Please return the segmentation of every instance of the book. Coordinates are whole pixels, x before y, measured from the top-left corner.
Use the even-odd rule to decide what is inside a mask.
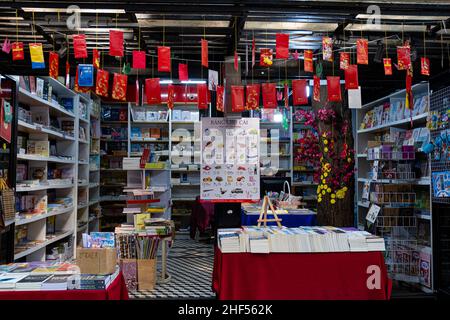
[[[26,77],[28,78],[29,90],[32,94],[36,94],[37,88],[36,90],[37,82],[36,77],[34,76],[30,76]]]
[[[28,275],[24,278],[20,280],[16,283],[16,290],[25,290],[23,291],[32,290],[40,290],[41,288],[42,283],[51,277],[51,276],[47,274],[48,275]]]
[[[49,141],[29,140],[27,142],[27,154],[36,155],[38,155],[44,157],[49,157],[50,153],[50,145]]]
[[[43,98],[44,94],[44,80],[40,78],[36,78],[36,95],[41,98]],[[31,84],[31,80],[30,78],[30,82]]]
[[[8,274],[1,275],[0,278],[0,289],[4,289],[9,290],[13,289],[16,287],[16,283],[26,277],[26,275],[22,274],[18,274],[6,273]]]
[[[69,275],[53,275],[42,283],[41,290],[67,290],[69,278],[72,277]]]

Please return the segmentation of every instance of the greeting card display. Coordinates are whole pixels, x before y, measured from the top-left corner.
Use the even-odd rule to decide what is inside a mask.
[[[114,73],[113,81],[112,94],[112,98],[116,100],[125,101],[126,101],[127,85],[128,76],[123,74]]]
[[[161,102],[161,93],[160,78],[150,78],[145,80],[145,95],[146,93],[147,104],[151,105],[156,104],[160,104]]]
[[[342,70],[346,70],[350,64],[350,53],[348,52],[340,52],[340,69]]]
[[[124,56],[123,47],[123,33],[122,31],[114,30],[110,30],[109,34],[110,46],[109,55],[112,56],[118,57],[122,57]]]
[[[341,97],[340,76],[328,76],[327,79],[327,83],[328,101],[333,102],[339,102],[342,100]]]
[[[200,83],[202,84],[197,84],[197,101],[198,109],[208,109],[208,95],[207,84],[205,83]]]
[[[293,104],[296,105],[304,105],[308,104],[307,88],[308,84],[308,80],[298,79],[296,80],[292,80],[293,100]]]
[[[92,63],[94,67],[94,68],[99,69],[100,67],[100,55],[98,49],[93,49],[93,58]]]
[[[94,70],[93,65],[89,64],[79,64],[78,67],[78,85],[81,87],[92,87],[93,85],[93,78]]]
[[[23,43],[21,42],[15,42],[13,43],[12,44],[12,60],[15,61],[20,60],[24,60],[24,54]]]
[[[51,51],[49,54],[49,76],[55,79],[57,79],[59,74],[59,55],[55,52]]]
[[[276,108],[277,106],[276,88],[276,84],[274,83],[262,83],[261,86],[262,93],[263,105],[264,108]]]
[[[249,110],[255,110],[259,108],[260,94],[260,85],[258,84],[251,84],[246,86],[246,109]]]
[[[391,58],[384,58],[383,60],[384,70],[384,74],[387,75],[392,75],[392,65]]]
[[[356,43],[357,45],[357,64],[361,64],[366,65],[368,64],[368,40],[366,39],[357,39]]]
[[[74,57],[77,59],[86,58],[88,57],[86,41],[86,36],[83,34],[77,34],[73,35],[73,43]]]
[[[313,51],[311,50],[305,50],[304,53],[304,68],[305,72],[314,72],[313,63]]]
[[[358,78],[358,66],[356,65],[349,65],[347,69],[345,71],[345,89],[358,89],[359,85]]]
[[[220,85],[219,84],[216,88],[216,110],[222,112],[224,112],[224,87]]]
[[[173,84],[168,84],[167,95],[167,107],[172,110],[174,106],[175,96],[175,89]]]
[[[313,80],[313,97],[314,101],[319,102],[320,102],[320,78],[318,76],[314,75]]]
[[[398,70],[408,70],[411,64],[410,47],[408,46],[401,46],[397,47],[397,60]]]
[[[421,57],[421,74],[424,75],[429,76],[430,74],[430,63],[429,59],[425,57]]]
[[[178,66],[178,73],[179,81],[188,81],[188,66],[187,64],[179,63]]]
[[[289,34],[277,33],[276,36],[276,58],[279,59],[288,59],[289,57]]]
[[[97,69],[95,93],[100,96],[104,97],[108,97],[109,79],[109,72],[105,70],[101,69]]]
[[[204,39],[201,39],[201,65],[206,68],[208,68],[208,41]]]
[[[332,62],[333,60],[333,42],[332,38],[328,37],[323,37],[322,40],[322,48],[323,60],[326,61]]]
[[[231,96],[232,108],[232,112],[243,112],[245,109],[244,88],[244,86],[231,86]]]
[[[161,72],[170,72],[171,70],[171,61],[170,54],[171,56],[171,51],[170,47],[164,46],[158,46],[157,50],[158,58],[158,71]]]
[[[272,49],[266,48],[261,48],[260,51],[260,66],[267,67],[271,66],[273,63],[273,53]]]
[[[32,64],[32,69],[41,69],[45,68],[45,62],[44,58],[43,51],[42,43],[29,43],[30,56]]]
[[[132,68],[137,69],[145,69],[146,67],[146,56],[145,51],[143,51],[133,50],[132,55],[133,60],[132,63]]]

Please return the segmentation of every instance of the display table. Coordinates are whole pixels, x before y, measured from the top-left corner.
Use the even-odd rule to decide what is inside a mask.
[[[328,253],[276,253],[264,254],[242,253],[222,253],[216,246],[215,250],[213,276],[213,290],[220,300],[385,300],[390,298],[392,282],[388,277],[382,252],[350,252]],[[367,286],[367,280],[371,274],[367,274],[367,268],[372,265],[378,266],[380,270],[380,280],[381,288],[370,290]]]
[[[0,300],[128,300],[128,291],[121,271],[106,290],[71,290],[49,291],[0,291]]]
[[[288,227],[311,226],[317,225],[316,213],[310,210],[310,214],[301,213],[301,214],[294,213],[282,214],[277,214],[282,220],[281,225]],[[257,225],[257,221],[259,217],[260,213],[258,212],[249,212],[242,210],[241,218],[241,222],[243,226],[252,226]],[[273,219],[274,217],[273,215],[268,213],[268,219]],[[268,222],[267,225],[276,225],[276,222]]]

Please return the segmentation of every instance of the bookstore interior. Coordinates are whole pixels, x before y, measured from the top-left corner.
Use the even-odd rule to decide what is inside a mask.
[[[74,1],[3,1],[0,10],[0,265],[0,300],[70,299],[77,300],[186,299],[232,300],[390,300],[413,297],[436,298],[450,296],[450,1],[330,1],[212,1],[110,2]]]

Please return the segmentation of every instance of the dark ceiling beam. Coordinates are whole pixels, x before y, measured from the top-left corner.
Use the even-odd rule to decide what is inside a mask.
[[[147,52],[148,50],[147,46],[142,34],[142,27],[141,29],[138,27],[133,27],[133,32],[136,37],[136,41],[141,44],[140,45],[141,49]],[[133,13],[127,13],[127,17],[128,16],[130,21],[138,25],[138,21],[135,14]]]
[[[34,25],[33,23],[32,14],[24,11],[21,8],[16,10],[19,17],[22,17],[25,21],[26,19],[30,20],[30,27],[33,26],[36,33],[42,36],[48,43],[53,45],[54,41],[53,37],[48,34],[48,33],[44,31],[42,27],[34,21]]]
[[[241,15],[233,17],[232,18],[230,22],[230,36],[228,44],[228,48],[226,54],[230,55],[234,54],[234,51],[238,49],[239,43],[239,38],[240,40],[244,29],[244,28],[247,15],[246,13],[242,13]]]

